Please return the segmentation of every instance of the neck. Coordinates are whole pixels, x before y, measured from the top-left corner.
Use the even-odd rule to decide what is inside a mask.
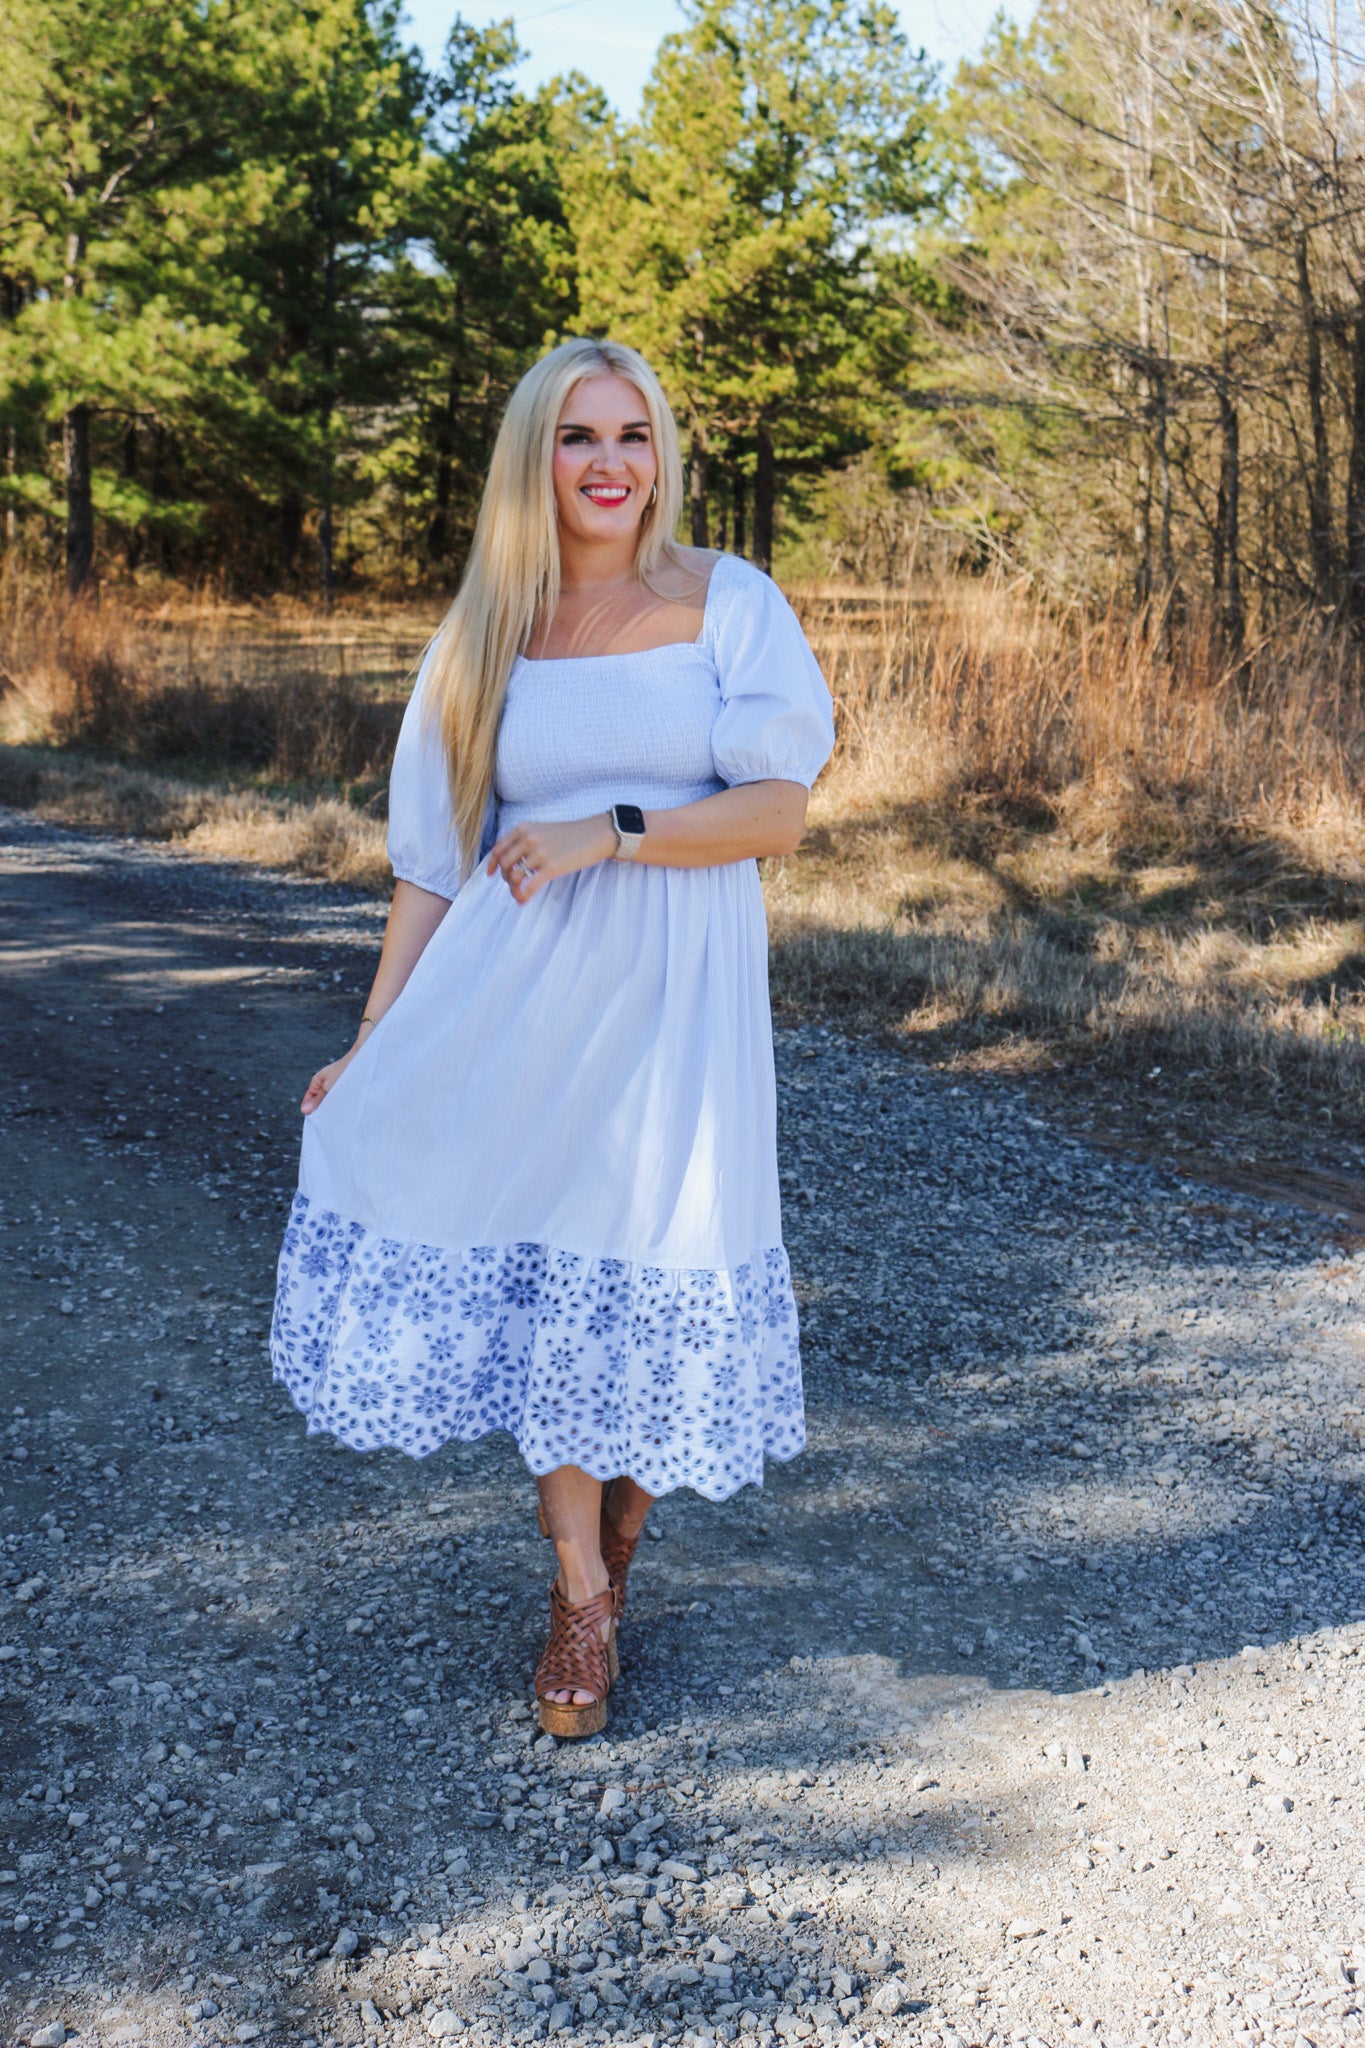
[[[570,535],[560,534],[560,587],[567,591],[605,586],[630,580],[635,574],[636,543],[633,537],[617,542],[589,542]]]

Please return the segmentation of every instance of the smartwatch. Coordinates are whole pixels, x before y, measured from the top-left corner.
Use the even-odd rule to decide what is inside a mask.
[[[645,835],[645,821],[643,812],[637,805],[622,803],[612,805],[609,815],[616,837],[616,848],[612,858],[619,860],[631,860],[636,856]]]

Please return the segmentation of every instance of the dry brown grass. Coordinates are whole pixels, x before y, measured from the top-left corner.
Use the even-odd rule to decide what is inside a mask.
[[[256,862],[372,889],[388,887],[384,812],[389,767],[413,665],[433,622],[421,612],[352,612],[324,619],[294,604],[227,606],[171,590],[154,604],[70,604],[51,585],[0,577],[0,800],[67,823],[167,842],[208,859]]]
[[[777,1000],[898,1033],[944,1065],[1086,1077],[1091,1108],[1153,1127],[1165,1145],[1217,1124],[1226,1151],[1245,1158],[1350,1148],[1365,1135],[1365,706],[1356,656],[1305,630],[1232,665],[1199,627],[1161,636],[1128,619],[1063,617],[1005,584],[959,584],[891,602],[824,589],[798,598],[840,703],[841,748],[815,793],[806,845],[768,879]]]
[[[296,605],[226,606],[171,590],[155,605],[110,601],[72,606],[54,586],[0,576],[0,799],[55,820],[172,843],[202,857],[258,863],[378,890],[389,886],[383,829],[388,769],[415,660],[431,628],[433,616],[397,610],[347,613],[324,620]]]
[[[333,797],[291,798],[197,782],[88,755],[38,746],[0,746],[0,802],[64,825],[169,843],[198,857],[274,867],[381,892],[391,887],[383,822]]]
[[[123,760],[235,771],[278,785],[326,785],[361,801],[383,789],[411,674],[435,618],[402,614],[316,617],[291,606],[235,607],[171,599],[153,606],[107,601],[71,605],[58,590],[10,575],[0,578],[0,682],[4,688],[2,723],[5,738],[89,749]]]
[[[949,582],[896,594],[810,586],[796,596],[839,703],[839,751],[816,790],[803,851],[768,874],[777,1002],[894,1034],[943,1065],[1030,1073],[1081,1089],[1086,1120],[1149,1131],[1165,1145],[1218,1140],[1236,1157],[1349,1156],[1365,1130],[1365,683],[1359,656],[1312,626],[1229,664],[1200,625],[1160,631],[1115,613],[1098,619],[1059,613],[1006,582]],[[384,784],[408,678],[436,612],[381,612],[321,622],[298,609],[234,610],[172,598],[154,609],[70,608],[51,593],[0,586],[0,726],[12,745],[0,758],[0,798],[87,825],[160,837],[212,857],[258,861],[382,889]]]

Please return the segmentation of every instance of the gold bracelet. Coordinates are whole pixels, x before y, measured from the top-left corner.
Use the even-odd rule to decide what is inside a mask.
[[[361,1025],[369,1024],[373,1026],[379,1021],[367,1013],[362,1016],[360,1021]]]

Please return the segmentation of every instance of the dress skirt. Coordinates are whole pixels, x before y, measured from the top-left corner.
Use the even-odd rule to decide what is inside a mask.
[[[392,1445],[422,1457],[448,1441],[509,1430],[534,1474],[572,1463],[605,1481],[624,1473],[655,1496],[684,1485],[718,1501],[804,1447],[804,1423],[796,1312],[780,1224],[766,922],[755,862],[690,870],[607,862],[550,883],[520,907],[500,877],[477,872],[461,889],[393,1005],[305,1126],[300,1182],[281,1253],[272,1345],[273,1367],[309,1423],[360,1450]]]

